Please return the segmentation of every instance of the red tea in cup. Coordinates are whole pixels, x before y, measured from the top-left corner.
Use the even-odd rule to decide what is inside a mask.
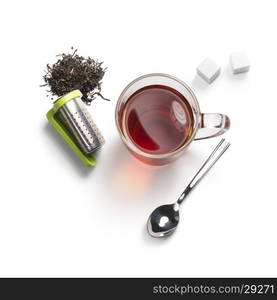
[[[129,138],[138,148],[144,152],[152,154],[163,154],[174,151],[182,146],[192,134],[193,130],[193,117],[191,107],[183,95],[176,90],[170,87],[162,85],[150,85],[140,89],[130,96],[124,108],[124,120],[122,124]]]

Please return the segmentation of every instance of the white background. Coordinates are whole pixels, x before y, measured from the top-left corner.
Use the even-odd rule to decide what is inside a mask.
[[[1,88],[0,209],[0,276],[251,276],[277,276],[276,159],[276,57],[277,53],[276,36],[276,1],[148,1],[92,1],[1,1],[0,84]],[[149,214],[158,204],[174,202],[220,138],[194,142],[183,157],[173,164],[162,168],[148,167],[132,158],[121,142],[115,126],[114,111],[117,99],[123,88],[136,77],[150,72],[161,72],[175,75],[190,85],[198,96],[202,112],[219,112],[229,114],[232,124],[231,130],[226,136],[232,143],[231,148],[191,195],[183,206],[178,231],[168,240],[153,239],[147,235],[145,224]],[[90,108],[94,119],[106,139],[106,143],[98,158],[99,164],[91,170],[82,164],[46,121],[45,115],[52,105],[44,89],[39,87],[46,64],[55,61],[55,55],[70,50],[70,46],[78,47],[80,54],[103,60],[108,69],[104,79],[102,92],[113,102],[96,101]],[[196,66],[207,56],[211,57],[223,68],[220,76],[210,87],[194,74]],[[233,51],[247,51],[253,67],[248,74],[231,75],[228,55]]]

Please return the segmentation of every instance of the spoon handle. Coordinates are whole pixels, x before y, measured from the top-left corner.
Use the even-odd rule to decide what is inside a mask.
[[[183,192],[180,196],[177,201],[178,204],[181,204],[185,198],[190,192],[201,180],[208,172],[219,159],[225,152],[231,144],[229,142],[225,142],[225,139],[222,139],[210,155],[196,174]]]

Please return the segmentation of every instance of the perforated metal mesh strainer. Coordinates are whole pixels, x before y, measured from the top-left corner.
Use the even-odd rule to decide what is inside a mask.
[[[78,145],[83,152],[87,154],[91,153],[100,148],[104,143],[104,139],[99,130],[95,124],[86,106],[83,102],[80,97],[76,97],[69,101],[68,101],[58,108],[57,113],[64,124],[70,132],[75,139]]]

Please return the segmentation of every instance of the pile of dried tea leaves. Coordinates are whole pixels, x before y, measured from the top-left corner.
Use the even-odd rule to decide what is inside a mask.
[[[86,104],[90,104],[93,99],[94,101],[94,95],[99,93],[101,90],[101,81],[105,73],[106,69],[102,67],[103,63],[93,59],[89,57],[85,58],[77,54],[77,50],[72,47],[73,53],[71,54],[63,54],[57,55],[61,57],[58,61],[51,66],[48,63],[46,73],[43,77],[45,84],[42,86],[47,86],[51,89],[49,91],[52,95],[61,96],[75,89],[79,89],[83,93],[82,99]]]

